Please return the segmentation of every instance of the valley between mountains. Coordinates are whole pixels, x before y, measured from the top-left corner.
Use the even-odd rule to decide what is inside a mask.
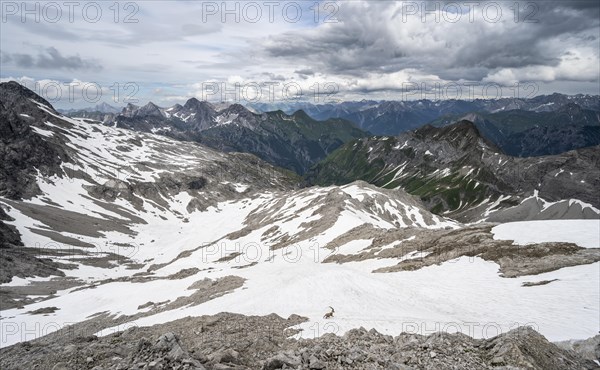
[[[600,367],[600,149],[596,142],[585,141],[554,154],[528,143],[539,137],[532,131],[500,137],[489,133],[507,119],[497,113],[481,113],[471,120],[464,116],[427,117],[433,123],[376,137],[346,117],[309,115],[310,110],[293,112],[252,110],[236,104],[223,107],[194,99],[171,108],[127,106],[122,112],[61,114],[47,101],[15,82],[0,83],[0,241],[1,369],[445,369],[592,369]],[[564,109],[591,123],[578,125],[574,137],[595,126],[593,100],[586,108],[569,106]],[[519,116],[550,114],[541,108]]]

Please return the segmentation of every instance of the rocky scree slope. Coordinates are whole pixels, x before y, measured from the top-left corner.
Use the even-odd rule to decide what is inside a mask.
[[[26,368],[115,370],[120,369],[244,370],[255,369],[271,370],[286,369],[320,370],[325,369],[383,369],[387,370],[440,369],[543,369],[596,369],[600,367],[592,360],[599,355],[600,336],[574,345],[575,350],[558,347],[530,328],[522,327],[491,338],[476,340],[462,334],[435,333],[428,336],[406,333],[397,336],[383,335],[374,330],[354,329],[341,336],[326,334],[320,338],[296,340],[294,325],[305,319],[297,315],[284,319],[274,314],[267,316],[249,316],[224,313],[218,315],[188,318],[150,327],[134,328],[104,337],[86,335],[85,327],[77,326],[69,334],[64,330],[36,340],[0,350],[0,365],[7,370]]]

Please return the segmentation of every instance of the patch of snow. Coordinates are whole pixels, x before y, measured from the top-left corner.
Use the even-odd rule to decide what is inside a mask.
[[[42,129],[42,128],[34,126],[30,126],[33,131],[38,134],[44,137],[51,137],[55,134],[51,131]]]
[[[600,278],[598,271],[600,263],[566,268],[548,273],[511,279],[499,277],[497,264],[474,257],[463,257],[414,271],[373,274],[371,268],[382,265],[379,260],[348,264],[321,264],[302,258],[290,264],[281,258],[240,271],[240,276],[247,279],[244,288],[200,305],[161,313],[136,320],[137,326],[148,326],[190,316],[208,315],[226,311],[250,315],[266,315],[274,312],[285,318],[294,313],[308,317],[309,321],[298,326],[302,331],[299,337],[308,338],[320,336],[326,333],[327,324],[338,336],[356,327],[374,328],[384,334],[397,335],[401,332],[428,334],[438,331],[460,332],[478,338],[489,338],[522,325],[531,325],[552,341],[587,338],[596,334],[599,322]],[[560,279],[550,284],[524,288],[521,284],[532,279]],[[334,320],[323,320],[323,315],[329,305],[336,309]]]
[[[496,226],[492,230],[495,239],[514,240],[516,244],[523,245],[532,243],[551,242],[571,242],[585,248],[600,248],[600,220],[537,220],[535,221],[526,221],[506,223]]]

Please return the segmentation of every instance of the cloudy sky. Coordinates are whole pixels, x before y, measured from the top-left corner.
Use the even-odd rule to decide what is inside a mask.
[[[421,1],[394,2],[390,1],[245,1],[241,2],[155,1],[109,2],[29,2],[24,9],[22,3],[2,0],[0,78],[17,80],[43,94],[59,108],[92,106],[100,101],[123,107],[129,100],[143,105],[150,100],[162,106],[182,103],[191,96],[209,100],[268,101],[299,98],[319,103],[334,100],[496,97],[500,95],[523,97],[556,92],[571,94],[599,94],[600,56],[600,10],[598,1],[479,2]]]

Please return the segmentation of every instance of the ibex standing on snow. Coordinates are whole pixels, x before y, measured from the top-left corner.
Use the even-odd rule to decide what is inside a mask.
[[[333,307],[329,306],[329,307],[331,311],[327,313],[322,317],[325,319],[329,319],[333,317],[335,311],[334,311]]]

